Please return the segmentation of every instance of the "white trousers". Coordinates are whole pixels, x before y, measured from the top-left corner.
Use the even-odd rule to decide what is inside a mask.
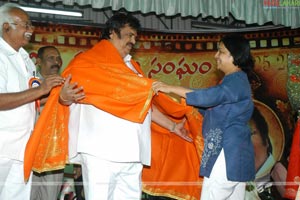
[[[81,154],[82,164],[81,162],[84,190],[86,200],[140,200],[141,196],[141,181],[142,163],[121,163],[104,160],[98,158],[87,154]]]
[[[236,182],[230,181],[227,179],[226,170],[225,158],[223,148],[222,150],[216,161],[215,165],[213,167],[211,174],[209,178],[205,177],[203,182],[201,196],[201,200],[244,200],[246,183],[244,182]]]
[[[31,182],[31,175],[27,183],[25,183],[24,179],[23,166],[23,162],[6,158],[0,158],[0,199],[3,200],[29,200],[30,198]]]
[[[63,181],[64,174],[64,170],[54,170],[56,171],[46,172],[41,174],[33,173],[32,178],[32,182],[31,195],[30,199],[33,200],[57,200]]]

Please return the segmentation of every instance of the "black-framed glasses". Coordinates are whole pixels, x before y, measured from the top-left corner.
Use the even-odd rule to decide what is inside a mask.
[[[12,22],[14,23],[9,23],[15,25],[20,25],[26,29],[27,30],[34,29],[34,27],[31,22],[20,22],[16,23],[18,22]]]

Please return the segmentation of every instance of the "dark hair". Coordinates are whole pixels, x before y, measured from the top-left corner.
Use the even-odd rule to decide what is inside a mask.
[[[44,51],[49,48],[52,48],[58,51],[58,49],[54,46],[42,46],[44,47],[40,47],[38,50],[37,54],[38,58],[42,59],[43,57]]]
[[[260,135],[262,139],[263,144],[266,146],[268,145],[267,152],[269,153],[267,154],[272,153],[272,145],[269,136],[269,132],[268,125],[265,119],[262,115],[260,111],[255,107],[254,108],[252,116],[252,119],[255,123],[257,128],[258,128]]]
[[[120,32],[121,28],[122,28],[126,25],[127,25],[135,30],[139,30],[141,27],[139,20],[133,16],[129,14],[122,13],[118,13],[114,15],[106,22],[105,27],[102,32],[101,38],[99,39],[110,39],[110,35],[112,32],[113,31],[117,34],[119,38],[121,37]]]
[[[225,36],[220,40],[228,50],[233,57],[234,61],[232,63],[242,69],[243,71],[248,72],[252,70],[254,66],[254,61],[250,51],[250,46],[248,40],[246,40],[244,36],[236,34],[231,34],[233,35],[227,35]]]

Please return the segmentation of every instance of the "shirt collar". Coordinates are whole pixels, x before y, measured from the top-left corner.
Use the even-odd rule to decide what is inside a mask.
[[[127,54],[123,59],[125,63],[128,62],[130,62],[132,57],[131,55]]]

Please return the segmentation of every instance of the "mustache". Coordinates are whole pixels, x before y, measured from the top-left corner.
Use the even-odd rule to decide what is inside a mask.
[[[52,65],[51,68],[52,69],[56,68],[60,69],[60,65],[54,64],[56,65]]]

